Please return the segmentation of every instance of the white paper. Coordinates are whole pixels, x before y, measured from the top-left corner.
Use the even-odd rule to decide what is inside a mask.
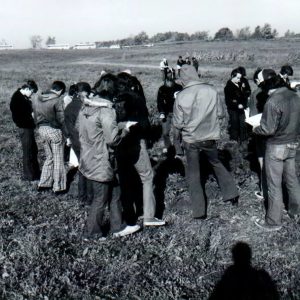
[[[245,122],[254,127],[256,127],[260,125],[260,121],[261,121],[262,114],[261,113],[256,115],[255,115],[251,117],[246,118],[245,121]]]
[[[79,165],[79,163],[76,155],[73,149],[71,147],[70,151],[69,164],[70,165],[76,167],[80,166]]]

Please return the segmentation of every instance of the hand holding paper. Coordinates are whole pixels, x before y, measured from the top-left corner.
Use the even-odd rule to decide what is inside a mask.
[[[126,121],[125,129],[129,131],[131,126],[132,126],[138,123],[139,122],[133,121],[128,121],[127,123]]]
[[[245,122],[252,126],[254,127],[252,128],[258,127],[260,124],[261,119],[262,115],[261,113],[253,116],[251,117],[249,117],[249,108],[248,108],[244,110],[245,112]]]

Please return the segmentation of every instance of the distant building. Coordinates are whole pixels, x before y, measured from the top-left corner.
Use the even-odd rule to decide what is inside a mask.
[[[47,45],[46,49],[56,50],[60,49],[58,50],[66,50],[70,49],[70,45],[68,44],[49,44],[51,45]]]
[[[111,49],[119,49],[122,47],[118,44],[114,44],[109,47]]]
[[[14,49],[13,48],[13,46],[12,45],[4,44],[0,44],[0,50]]]
[[[73,49],[96,49],[96,43],[80,43],[75,45],[74,44]]]

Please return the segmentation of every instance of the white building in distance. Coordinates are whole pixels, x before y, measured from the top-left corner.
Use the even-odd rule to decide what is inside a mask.
[[[57,50],[67,50],[71,48],[69,44],[49,44],[51,45],[47,45],[46,49]]]
[[[96,43],[80,43],[75,45],[71,48],[76,49],[96,49]]]
[[[13,49],[13,46],[12,45],[4,44],[0,44],[0,50],[4,50]]]

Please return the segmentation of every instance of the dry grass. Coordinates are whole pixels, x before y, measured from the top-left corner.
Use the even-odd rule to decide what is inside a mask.
[[[235,157],[232,162],[236,182],[240,185],[240,207],[224,206],[215,180],[210,175],[206,186],[209,203],[209,218],[206,222],[193,220],[191,215],[189,199],[184,178],[178,174],[170,174],[167,179],[165,194],[165,217],[169,226],[157,229],[145,229],[133,236],[117,239],[110,238],[104,243],[95,241],[83,242],[81,235],[87,212],[80,207],[76,195],[76,182],[72,183],[69,194],[56,197],[51,194],[38,194],[34,185],[21,181],[21,151],[15,128],[11,120],[8,103],[11,95],[26,77],[35,79],[41,89],[45,89],[52,80],[63,80],[68,84],[82,79],[93,84],[103,68],[116,72],[123,70],[124,66],[111,65],[110,62],[132,65],[140,64],[146,67],[131,67],[132,71],[141,81],[144,87],[152,121],[157,121],[155,98],[160,83],[160,71],[146,66],[157,66],[164,55],[174,65],[178,55],[196,54],[203,58],[200,63],[203,79],[214,83],[221,92],[233,66],[244,65],[250,74],[258,66],[274,67],[277,71],[282,63],[291,62],[295,70],[295,78],[299,76],[298,43],[285,45],[278,42],[247,44],[249,43],[198,43],[156,47],[151,49],[76,51],[22,51],[0,52],[0,80],[1,126],[0,174],[0,299],[207,299],[226,268],[231,265],[231,248],[239,241],[246,242],[252,249],[253,254],[252,263],[254,267],[266,270],[277,284],[281,299],[300,299],[300,283],[299,266],[300,244],[299,224],[284,215],[284,228],[280,232],[266,233],[257,229],[250,218],[255,215],[263,217],[264,209],[262,203],[254,197],[254,192],[257,188],[257,175],[249,170],[247,160],[239,166],[241,157]],[[151,151],[152,156],[160,153],[162,144],[156,143]],[[247,54],[234,60],[229,58],[243,51]],[[216,59],[224,53],[224,59]]]

